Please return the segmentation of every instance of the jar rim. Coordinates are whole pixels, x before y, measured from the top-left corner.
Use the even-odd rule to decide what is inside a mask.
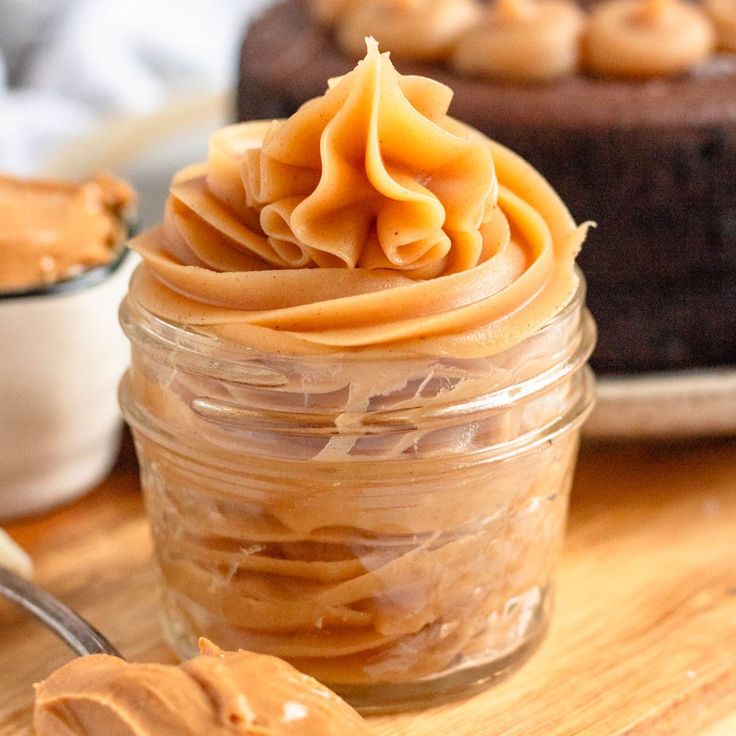
[[[357,406],[353,408],[297,402],[286,405],[269,398],[271,391],[293,393],[296,379],[297,391],[307,390],[311,375],[320,381],[321,369],[337,363],[349,370],[359,366],[355,354],[283,355],[263,352],[226,342],[159,319],[146,310],[138,313],[134,300],[121,304],[121,322],[126,333],[134,344],[161,364],[176,367],[207,379],[242,385],[257,392],[233,398],[217,393],[191,396],[188,409],[208,423],[231,430],[243,429],[259,433],[315,437],[348,436],[353,426],[361,434],[398,434],[412,431],[419,420],[423,429],[436,429],[472,423],[530,402],[584,372],[582,395],[554,421],[559,428],[574,425],[587,415],[593,400],[592,380],[586,365],[595,344],[596,328],[589,311],[584,307],[585,282],[581,274],[574,297],[544,327],[511,349],[482,359],[468,359],[468,369],[478,390],[458,394],[441,391],[426,401],[418,388],[410,399],[393,406]],[[519,357],[510,352],[531,345],[532,355],[537,348],[530,341],[557,326],[563,330],[559,336],[551,332],[560,347],[549,354],[549,359],[537,365],[532,361],[521,375],[510,373],[506,364],[519,363]],[[383,361],[395,360],[393,371],[406,371],[409,378],[421,372],[426,377],[441,361],[464,370],[459,360],[451,356],[395,355],[388,357],[383,353]],[[511,380],[487,382],[485,376],[496,369]],[[550,430],[550,424],[538,425],[532,434],[544,434]],[[224,344],[235,349],[229,353],[212,348]],[[244,396],[256,398],[252,406]],[[528,442],[532,437],[526,434],[523,441]],[[147,424],[142,416],[139,424]]]

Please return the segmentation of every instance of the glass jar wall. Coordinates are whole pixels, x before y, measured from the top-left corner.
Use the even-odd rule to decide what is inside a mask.
[[[301,356],[258,353],[156,318],[128,297],[121,310],[123,326],[132,343],[132,366],[121,387],[121,405],[134,433],[158,563],[162,574],[165,632],[180,655],[191,657],[202,634],[224,648],[242,648],[277,655],[324,682],[364,710],[389,710],[437,701],[487,684],[527,659],[542,637],[550,612],[552,571],[562,538],[581,424],[592,406],[593,378],[586,364],[596,338],[581,286],[572,303],[547,326],[511,350],[483,359],[415,356],[387,351]]]

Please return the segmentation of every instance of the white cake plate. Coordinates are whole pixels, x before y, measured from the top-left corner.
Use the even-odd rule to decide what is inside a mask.
[[[613,377],[602,377],[599,381],[597,405],[584,430],[586,436],[598,438],[667,437],[676,438],[736,435],[736,367],[732,369],[706,370]]]

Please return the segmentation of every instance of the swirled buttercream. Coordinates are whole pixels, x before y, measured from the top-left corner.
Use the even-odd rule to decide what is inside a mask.
[[[338,736],[348,732],[360,736],[371,733],[366,724],[354,710],[325,687],[277,658],[248,652],[223,652],[206,640],[200,640],[200,655],[178,667],[156,664],[130,664],[109,655],[94,655],[73,660],[36,687],[34,723],[36,736],[185,736],[251,734],[266,736]]]
[[[186,168],[174,177],[163,225],[138,236],[131,244],[145,259],[130,288],[136,299],[155,314],[240,344],[284,352],[318,352],[376,348],[461,356],[488,355],[509,348],[540,328],[568,302],[576,287],[574,260],[584,235],[548,183],[521,158],[446,115],[453,94],[448,88],[429,79],[400,75],[372,40],[366,58],[349,74],[332,82],[326,94],[307,103],[288,120],[240,124],[214,134],[207,163]]]

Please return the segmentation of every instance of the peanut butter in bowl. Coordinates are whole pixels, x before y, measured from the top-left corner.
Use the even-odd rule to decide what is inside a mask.
[[[120,313],[133,347],[131,369],[121,385],[121,406],[133,429],[162,580],[166,636],[181,655],[191,656],[201,633],[223,644],[277,656],[321,680],[363,710],[387,710],[428,703],[480,688],[528,657],[544,633],[551,605],[551,573],[561,540],[580,426],[592,406],[592,377],[586,365],[596,335],[574,260],[585,234],[544,179],[518,156],[447,115],[453,92],[428,78],[402,77],[370,39],[365,59],[289,119],[231,125],[211,137],[209,159],[175,175],[162,225],[138,236],[131,245],[143,258]]]
[[[83,182],[0,176],[0,343],[4,346],[0,380],[0,519],[36,513],[75,498],[95,485],[108,473],[117,455],[122,424],[116,405],[116,385],[127,364],[127,348],[117,323],[117,307],[126,290],[133,264],[125,245],[135,206],[135,194],[126,183],[103,173]]]
[[[73,182],[0,176],[0,293],[40,288],[78,275],[89,269],[107,264],[119,256],[127,234],[127,213],[133,208],[134,194],[127,184],[108,175],[101,174],[85,182]]]

